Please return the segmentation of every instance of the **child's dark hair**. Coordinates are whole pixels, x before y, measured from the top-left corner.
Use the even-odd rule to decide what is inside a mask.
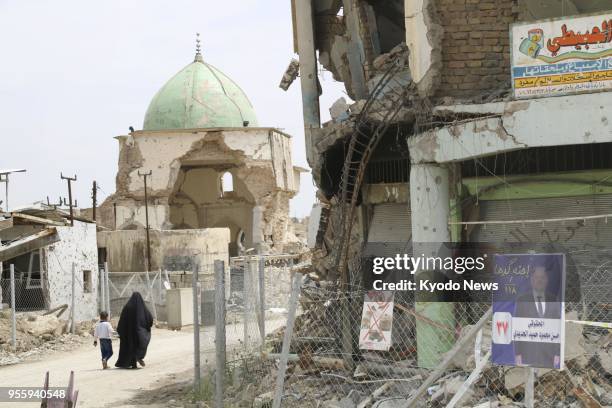
[[[99,315],[101,320],[106,320],[108,317],[108,313],[105,311],[101,311]]]

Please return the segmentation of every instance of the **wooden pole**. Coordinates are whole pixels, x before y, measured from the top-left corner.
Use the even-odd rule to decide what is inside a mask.
[[[94,179],[93,183],[92,192],[92,215],[93,221],[96,221],[97,193],[97,183]]]
[[[150,231],[149,223],[148,204],[147,179],[147,178],[153,174],[151,170],[146,173],[142,173],[138,172],[138,175],[143,177],[144,181],[144,189],[145,211],[146,234],[147,256],[147,265],[146,269],[148,273],[152,267],[151,260]]]

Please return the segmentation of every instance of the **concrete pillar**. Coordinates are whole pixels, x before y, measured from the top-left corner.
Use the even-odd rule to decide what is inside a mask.
[[[347,55],[351,74],[351,83],[356,99],[365,99],[368,94],[365,78],[364,69],[364,64],[366,59],[363,44],[360,33],[358,12],[355,0],[343,0],[343,14],[346,22],[347,32],[350,39],[349,42]]]
[[[434,244],[447,242],[451,240],[450,232],[448,223],[450,214],[450,184],[449,169],[443,165],[435,164],[412,164],[410,175],[410,198],[412,225],[413,256],[439,256],[440,246]],[[440,361],[444,353],[450,349],[454,342],[453,333],[441,329],[421,320],[417,319],[416,323],[418,360],[418,366],[430,368],[435,367]],[[436,297],[419,295],[417,295],[415,307],[416,312],[447,327],[454,328],[454,303],[435,302]],[[419,271],[415,276],[415,281],[431,278],[431,273],[427,271]]]
[[[264,242],[264,236],[263,225],[264,221],[263,216],[263,208],[260,206],[254,206],[252,212],[252,242],[253,246],[257,251],[257,253],[260,253],[262,245]]]
[[[307,156],[309,163],[314,163],[311,130],[320,127],[319,87],[318,85],[317,62],[314,38],[314,32],[312,0],[295,0],[296,22],[298,50],[300,67],[300,74],[306,147],[307,151]]]

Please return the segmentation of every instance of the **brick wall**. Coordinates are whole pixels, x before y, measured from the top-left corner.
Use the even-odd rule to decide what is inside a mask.
[[[518,0],[435,0],[439,21],[444,30],[442,57],[443,62],[439,87],[436,96],[441,97],[449,96],[459,98],[476,99],[501,89],[511,89],[509,33],[509,25],[517,20],[519,12]]]

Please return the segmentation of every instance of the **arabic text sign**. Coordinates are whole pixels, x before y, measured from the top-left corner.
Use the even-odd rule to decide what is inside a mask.
[[[514,24],[511,29],[512,47],[512,78],[515,97],[520,98],[561,95],[580,92],[612,89],[612,13],[593,16],[572,17],[529,23]]]
[[[561,326],[558,319],[548,319],[516,317],[512,319],[512,341],[523,341],[547,343],[560,343],[561,339]]]
[[[394,292],[384,292],[372,291],[365,294],[360,331],[360,339],[359,341],[360,349],[388,351],[392,343],[392,334],[393,304]]]
[[[492,362],[498,365],[512,365],[562,369],[564,356],[564,297],[565,275],[565,254],[508,254],[506,255],[495,255],[494,276],[501,290],[493,293],[492,352]]]

